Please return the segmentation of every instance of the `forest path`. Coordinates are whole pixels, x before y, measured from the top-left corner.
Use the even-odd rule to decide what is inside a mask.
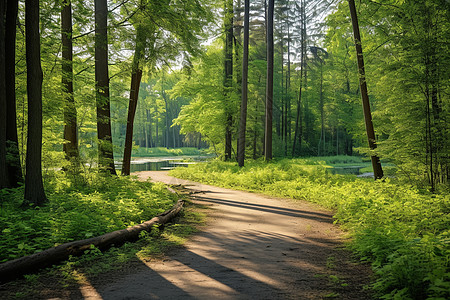
[[[333,222],[331,213],[306,202],[279,199],[258,194],[232,190],[187,181],[168,176],[166,172],[145,171],[136,173],[140,179],[144,180],[148,178],[168,184],[181,184],[195,192],[193,201],[208,207],[207,225],[191,238],[184,248],[175,251],[162,261],[143,262],[134,268],[132,273],[122,276],[113,275],[100,286],[82,291],[86,299],[321,299],[325,297],[336,299],[369,299],[368,293],[361,288],[369,281],[370,272],[368,267],[352,262],[351,254],[342,248],[343,242],[343,234]]]

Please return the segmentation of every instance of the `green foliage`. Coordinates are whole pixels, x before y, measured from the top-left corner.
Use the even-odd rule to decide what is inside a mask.
[[[411,184],[429,185],[430,189],[448,188],[448,173],[449,165],[448,154],[450,147],[448,141],[449,129],[450,103],[448,95],[450,86],[449,81],[449,16],[450,6],[448,1],[437,1],[431,0],[417,1],[407,0],[403,1],[388,0],[384,1],[359,1],[358,8],[364,56],[366,63],[366,75],[373,114],[374,124],[378,140],[378,155],[393,162],[398,168],[397,176],[407,177]],[[347,83],[351,86],[350,80],[356,80],[355,53],[351,33],[347,2],[341,1],[336,10],[327,17],[328,31],[325,41],[327,49],[331,52],[332,77],[335,87]],[[359,96],[345,88],[340,91],[335,89],[335,100],[343,99],[347,102],[354,102]],[[360,146],[363,139],[363,124],[359,121],[352,127],[351,132]],[[338,110],[344,109],[343,103],[337,106]],[[353,110],[358,107],[346,106]]]
[[[444,299],[450,296],[449,282],[450,260],[450,199],[449,193],[435,194],[422,192],[415,187],[388,180],[384,182],[364,179],[358,179],[354,176],[333,175],[326,171],[326,165],[315,159],[285,159],[270,163],[248,161],[245,167],[239,168],[236,163],[213,162],[193,165],[188,168],[179,168],[171,171],[172,175],[205,183],[281,196],[313,202],[334,210],[336,221],[354,238],[350,246],[364,259],[371,262],[378,276],[374,288],[386,299],[423,299],[427,296]],[[338,163],[344,161],[345,156],[333,162]]]
[[[0,244],[0,262],[6,261],[36,252],[66,242],[88,238],[141,223],[170,208],[174,202],[174,196],[165,189],[164,185],[147,182],[141,182],[127,178],[117,177],[110,177],[99,174],[92,174],[84,179],[75,180],[60,173],[54,173],[52,179],[47,181],[47,194],[50,202],[45,206],[41,207],[21,209],[23,188],[1,191],[0,230],[2,237]]]

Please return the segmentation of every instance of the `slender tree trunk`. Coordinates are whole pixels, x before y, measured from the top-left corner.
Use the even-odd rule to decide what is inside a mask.
[[[164,101],[165,107],[165,128],[166,126],[165,135],[165,147],[168,148],[169,148],[170,129],[169,118],[169,108],[168,103],[167,96],[165,92],[164,86],[164,82],[163,80],[162,87],[162,96]]]
[[[289,58],[289,42],[288,40],[287,47],[287,52],[288,58],[286,74],[285,84],[285,88],[284,109],[284,120],[283,122],[284,126],[283,130],[284,136],[284,156],[287,156],[288,138],[288,112],[289,84],[288,82],[289,78],[289,63],[290,65]]]
[[[20,156],[19,154],[16,116],[17,118],[16,109],[15,75],[16,49],[16,33],[18,9],[18,0],[7,0],[6,12],[5,35],[5,64],[5,73],[6,109],[6,133],[7,169],[10,187],[17,187],[23,179]]]
[[[108,171],[113,175],[117,175],[114,164],[113,148],[111,128],[110,106],[109,83],[108,60],[107,20],[107,0],[95,0],[95,69],[96,91],[97,121],[98,153],[99,163],[99,167]]]
[[[155,106],[155,147],[159,147],[159,124],[158,113],[157,106]]]
[[[300,78],[299,91],[297,103],[297,110],[295,128],[293,144],[292,152],[292,156],[294,157],[296,152],[296,147],[297,137],[299,141],[299,145],[300,145],[302,136],[302,122],[301,118],[302,110],[301,112],[302,98],[302,93],[303,73],[303,69],[304,65],[303,58],[304,60],[303,53],[303,44],[302,47],[301,59],[300,74]]]
[[[150,148],[152,147],[152,134],[151,119],[150,114],[148,109],[145,109],[146,115],[146,121],[145,126],[147,127],[148,125],[147,134],[147,141],[148,139],[147,146],[145,147]]]
[[[247,102],[248,80],[248,68],[249,34],[249,11],[250,7],[249,0],[245,0],[244,6],[244,47],[243,51],[242,72],[242,85],[241,92],[242,90],[240,121],[239,133],[238,150],[238,163],[240,167],[244,166],[245,154],[246,127],[247,111]]]
[[[6,115],[7,105],[6,98],[5,67],[5,28],[4,17],[6,9],[6,0],[0,0],[0,189],[6,188],[10,186],[9,182],[9,178],[7,170],[6,155],[7,151],[6,142]]]
[[[284,142],[283,138],[284,136],[284,103],[285,99],[284,92],[284,58],[283,35],[283,28],[281,25],[280,36],[279,34],[280,44],[280,55],[281,77],[281,91],[280,104],[279,109],[277,104],[275,104],[276,109],[273,113],[275,121],[276,134]],[[281,23],[281,18],[280,17],[277,21]]]
[[[301,111],[302,103],[302,95],[303,79],[304,69],[306,65],[305,61],[306,55],[305,56],[306,51],[305,42],[305,32],[303,26],[304,20],[304,16],[303,12],[304,8],[304,4],[303,0],[301,2],[300,12],[301,23],[302,25],[300,35],[301,33],[300,40],[301,51],[300,74],[300,80],[298,96],[297,103],[297,109],[295,127],[294,137],[292,151],[292,157],[296,156],[296,149],[297,137],[299,142],[299,152],[301,151],[302,129],[302,109]]]
[[[63,149],[66,159],[71,161],[78,158],[77,118],[76,107],[74,102],[73,81],[73,55],[72,32],[72,11],[71,0],[65,0],[62,2],[61,21],[62,51],[62,83],[65,94],[64,119],[64,138],[67,142],[63,145]]]
[[[269,0],[268,4],[267,19],[267,69],[266,90],[266,94],[265,133],[265,160],[268,161],[272,159],[272,128],[273,106],[273,76],[274,54],[273,26],[274,6],[274,0]]]
[[[225,40],[225,55],[224,66],[225,70],[224,83],[224,90],[225,98],[229,98],[231,92],[233,72],[233,0],[225,0],[225,4],[224,11],[225,15],[224,18]],[[232,151],[232,126],[233,120],[231,110],[231,103],[226,103],[225,107],[226,117],[225,140],[225,160],[230,160]],[[225,99],[225,101],[231,101],[231,99]]]
[[[367,134],[368,138],[369,148],[372,150],[376,149],[376,140],[372,120],[366,82],[361,40],[360,35],[358,22],[356,9],[354,0],[348,0],[354,35],[358,66],[360,87],[363,106],[366,129]],[[383,172],[379,158],[375,155],[372,155],[371,158],[374,174],[374,179],[381,179],[383,176]]]
[[[149,147],[152,148],[153,146],[152,128],[152,117],[149,109],[146,109],[147,116],[147,120],[149,128],[148,134],[149,136]]]
[[[133,136],[134,120],[137,106],[137,102],[139,97],[139,90],[142,74],[142,68],[139,63],[142,58],[144,54],[145,48],[145,39],[143,26],[137,25],[136,32],[135,51],[133,59],[131,79],[130,96],[129,101],[126,132],[122,170],[121,174],[125,176],[130,175],[130,167],[131,157],[133,142]],[[147,145],[147,136],[145,132],[146,147]]]
[[[318,154],[320,157],[320,154],[325,155],[324,151],[322,153],[320,150],[321,145],[325,151],[325,142],[324,121],[324,109],[323,88],[323,64],[321,60],[320,62],[320,75],[319,96],[319,106],[321,121],[321,133],[319,142],[318,147]]]
[[[288,32],[288,39],[287,48],[288,60],[286,84],[286,93],[287,97],[286,106],[286,124],[287,128],[286,129],[287,135],[286,139],[287,141],[286,145],[285,154],[287,157],[287,147],[291,140],[291,97],[289,91],[290,93],[291,77],[291,73],[290,46],[291,39],[290,32],[289,23],[287,24]]]
[[[39,17],[39,0],[28,0],[25,6],[26,50],[27,76],[28,114],[28,131],[26,161],[26,168],[24,204],[31,204],[36,206],[40,206],[47,201],[43,186],[42,173],[42,87],[43,75],[41,67],[40,48]]]

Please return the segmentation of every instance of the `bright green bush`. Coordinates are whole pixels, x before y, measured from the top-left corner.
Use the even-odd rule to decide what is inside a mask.
[[[6,261],[36,252],[66,242],[97,236],[108,232],[125,228],[140,223],[149,219],[171,207],[176,199],[162,184],[155,184],[148,182],[141,182],[127,178],[98,175],[91,174],[89,184],[84,180],[74,181],[60,173],[54,173],[52,177],[47,180],[46,186],[49,203],[42,207],[24,209],[20,207],[23,199],[23,188],[0,191],[0,230],[1,234],[0,247],[0,262]]]
[[[373,287],[386,299],[445,299],[450,297],[450,197],[448,193],[432,194],[421,191],[414,187],[387,180],[383,182],[357,178],[350,175],[333,175],[326,171],[326,165],[318,160],[312,159],[286,159],[271,163],[257,162],[247,162],[245,167],[240,169],[236,164],[216,161],[208,163],[192,165],[187,168],[179,168],[171,171],[171,175],[205,183],[297,199],[302,199],[317,203],[334,211],[336,220],[354,238],[350,246],[365,260],[371,261],[378,277]]]

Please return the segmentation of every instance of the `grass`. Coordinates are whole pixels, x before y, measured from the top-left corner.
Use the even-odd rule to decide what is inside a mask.
[[[1,191],[0,230],[1,234],[0,247],[0,257],[2,262],[30,254],[69,241],[87,238],[141,223],[172,207],[178,197],[167,190],[163,184],[156,184],[149,182],[141,182],[124,177],[115,177],[91,174],[82,180],[70,178],[61,173],[54,173],[52,180],[47,180],[46,189],[49,202],[45,206],[25,209],[20,207],[24,188]],[[205,216],[186,199],[188,203],[174,223],[164,225],[164,228],[154,227],[150,233],[143,232],[136,243],[127,243],[120,247],[114,247],[103,253],[95,248],[88,249],[82,257],[73,257],[57,266],[34,274],[25,275],[24,278],[2,285],[2,290],[6,296],[0,294],[0,298],[32,298],[51,284],[56,290],[78,285],[86,278],[94,279],[112,270],[121,269],[125,263],[138,260],[146,261],[163,255],[172,249],[183,245],[187,237],[197,230],[198,225],[203,223]]]
[[[170,208],[176,202],[176,197],[166,190],[164,184],[155,184],[148,182],[140,182],[121,177],[106,177],[98,175],[88,184],[80,184],[72,182],[61,173],[55,173],[50,183],[46,185],[49,202],[43,207],[29,208],[24,210],[20,207],[22,202],[23,188],[6,191],[2,191],[1,199],[0,226],[2,237],[0,244],[0,262],[6,261],[36,252],[63,243],[95,236],[141,223]]]
[[[183,178],[230,188],[266,193],[266,194],[310,201],[334,210],[336,220],[353,238],[350,246],[363,260],[370,261],[378,277],[373,286],[379,296],[385,299],[450,299],[450,197],[449,193],[432,194],[419,190],[413,186],[389,179],[384,182],[367,179],[358,179],[353,175],[333,175],[326,171],[326,163],[316,159],[285,159],[269,163],[255,161],[247,162],[245,167],[240,168],[234,163],[215,162],[192,165],[187,168],[179,168],[171,171],[172,175]]]

